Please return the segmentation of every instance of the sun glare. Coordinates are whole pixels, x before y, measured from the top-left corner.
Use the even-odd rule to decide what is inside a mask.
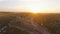
[[[26,4],[26,8],[29,12],[38,13],[42,12],[46,10],[48,10],[48,9],[44,3],[44,5],[39,2],[41,1],[37,0],[29,0],[32,1]]]
[[[38,0],[21,0],[24,1],[23,6],[16,7],[18,8],[19,11],[19,9],[22,10],[26,11],[27,12],[37,13],[41,13],[42,11],[42,13],[46,11],[47,10],[49,9],[47,7],[49,6],[46,6],[46,4],[39,3],[42,1]]]
[[[31,6],[27,7],[29,12],[38,13],[43,12],[49,9],[47,8],[46,8],[38,6]]]

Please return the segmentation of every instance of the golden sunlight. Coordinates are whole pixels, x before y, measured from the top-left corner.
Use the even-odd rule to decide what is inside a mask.
[[[38,6],[31,6],[27,7],[27,8],[29,12],[38,13],[43,12],[49,9],[47,8],[46,8]]]
[[[27,1],[21,0],[25,2],[22,6],[19,6],[15,9],[28,12],[37,13],[42,13],[40,12],[44,13],[47,9],[48,11],[48,6],[45,5],[47,4],[39,3],[42,1],[38,0],[25,0]]]

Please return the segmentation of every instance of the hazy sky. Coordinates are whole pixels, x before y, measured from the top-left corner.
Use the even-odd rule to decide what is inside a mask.
[[[48,8],[50,10],[47,10],[53,12],[51,11],[55,12],[53,11],[58,12],[60,11],[60,0],[0,0],[0,10],[28,10],[29,8],[27,7],[31,7],[30,8],[35,6],[36,8],[38,6],[40,8]]]

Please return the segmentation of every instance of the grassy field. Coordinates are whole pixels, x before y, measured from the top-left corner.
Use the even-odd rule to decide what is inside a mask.
[[[4,29],[2,31],[2,33],[15,34],[45,34],[43,33],[48,34],[60,34],[60,13],[41,13],[37,14],[29,13],[20,13],[6,12],[0,12],[0,25],[1,23],[0,27],[0,31],[2,27],[3,29],[4,28],[4,26],[8,26]],[[6,32],[4,32],[5,30],[6,29]],[[8,32],[7,33],[7,31],[8,31]],[[45,33],[45,31],[46,31],[46,32]]]

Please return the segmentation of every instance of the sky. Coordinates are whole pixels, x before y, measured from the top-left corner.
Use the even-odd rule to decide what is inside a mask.
[[[34,11],[32,10],[38,11],[36,10],[34,9],[36,8],[41,11],[42,10],[46,10],[46,12],[60,12],[60,0],[0,0],[0,11],[25,11],[29,10]]]

